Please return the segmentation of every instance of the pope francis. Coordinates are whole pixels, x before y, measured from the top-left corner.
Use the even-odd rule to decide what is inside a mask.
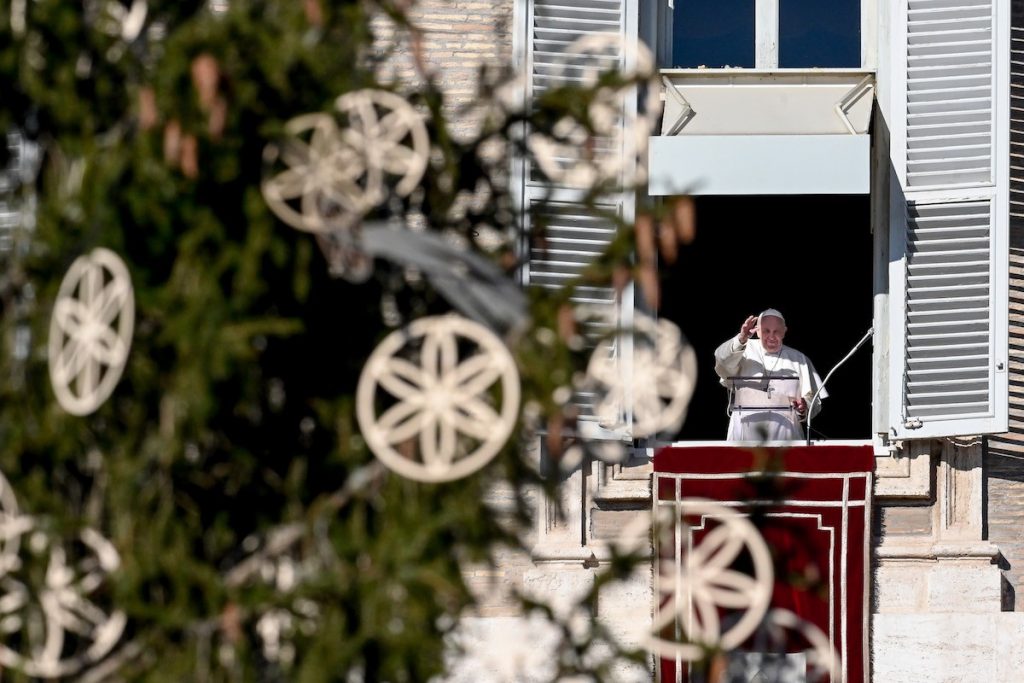
[[[767,309],[758,316],[749,316],[743,323],[737,335],[724,342],[715,350],[715,370],[724,385],[730,390],[730,419],[727,439],[731,441],[779,441],[802,440],[804,436],[802,422],[806,417],[809,403],[821,384],[821,380],[809,359],[803,353],[783,344],[787,328],[783,315],[777,309]],[[823,389],[813,408],[815,415],[820,408],[820,401],[828,395]]]

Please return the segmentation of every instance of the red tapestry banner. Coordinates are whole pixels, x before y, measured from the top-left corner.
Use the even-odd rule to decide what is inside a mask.
[[[868,680],[868,629],[870,586],[869,546],[874,458],[872,446],[812,446],[761,448],[717,446],[669,447],[658,450],[654,459],[654,513],[670,511],[677,521],[669,547],[655,539],[659,567],[658,612],[671,615],[655,624],[664,640],[701,640],[691,634],[708,636],[708,622],[718,629],[712,633],[721,648],[733,651],[718,657],[717,668],[689,662],[685,653],[659,657],[658,680],[684,682],[710,679],[728,670],[728,680],[773,672],[782,680],[810,680],[825,670],[814,652],[829,651],[834,658],[832,682],[859,683]],[[745,583],[751,577],[771,582],[763,585],[763,601],[744,602],[736,586],[755,594]],[[749,547],[730,539],[728,526],[749,529],[757,542]],[[726,577],[712,580],[690,557],[715,565]],[[763,576],[758,578],[758,548],[766,548]],[[718,603],[691,594],[700,590],[717,597]],[[680,567],[668,580],[664,567]],[[721,584],[701,588],[700,579]],[[738,636],[743,642],[729,643],[730,636]]]

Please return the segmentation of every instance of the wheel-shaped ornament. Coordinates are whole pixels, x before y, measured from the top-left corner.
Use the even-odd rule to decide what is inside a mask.
[[[611,183],[629,187],[646,179],[648,141],[654,130],[661,112],[660,85],[653,55],[642,43],[626,41],[618,34],[592,34],[579,38],[552,57],[553,63],[545,79],[550,87],[574,86],[592,90],[586,112],[590,127],[568,114],[557,121],[549,132],[533,132],[527,138],[527,145],[537,166],[556,185],[587,189],[602,183]],[[622,86],[605,85],[603,80],[609,73],[616,73]],[[638,98],[638,83],[644,86]]]
[[[0,666],[21,671],[32,677],[54,678],[72,675],[84,671],[106,657],[119,642],[127,621],[126,615],[119,610],[110,608],[111,600],[106,578],[119,567],[120,559],[112,544],[94,530],[85,529],[74,543],[66,543],[30,526],[24,529],[20,562],[0,578]]]
[[[429,138],[422,116],[402,97],[388,91],[366,89],[343,94],[334,103],[341,123],[333,114],[315,113],[299,116],[286,123],[284,140],[268,147],[265,153],[267,160],[285,168],[269,174],[261,189],[268,206],[284,223],[302,231],[327,234],[350,230],[371,210],[386,201],[390,193],[405,197],[418,185],[426,168],[429,154]]]
[[[774,584],[774,568],[770,552],[762,535],[744,514],[714,501],[685,497],[676,503],[659,504],[653,517],[642,517],[625,529],[619,542],[620,550],[640,553],[653,539],[656,562],[655,579],[657,601],[650,630],[640,636],[643,646],[658,657],[695,661],[705,658],[708,648],[731,650],[746,641],[761,625],[770,605]]]
[[[343,145],[352,151],[360,163],[342,177],[355,192],[360,187],[369,197],[379,197],[378,202],[384,199],[384,188],[369,184],[369,178],[395,178],[394,191],[398,196],[407,196],[416,188],[427,167],[430,146],[428,134],[422,116],[403,98],[389,91],[366,89],[338,96],[334,106],[348,120],[348,126],[340,130]],[[368,180],[364,181],[359,172],[360,166]]]
[[[72,415],[88,415],[101,406],[112,393],[123,372],[131,345],[134,321],[134,296],[128,268],[115,253],[105,248],[97,248],[73,261],[60,286],[51,319],[48,346],[48,355],[51,384],[60,405]]]
[[[345,193],[341,180],[344,165],[352,155],[350,150],[343,149],[336,122],[330,114],[314,113],[296,117],[285,123],[285,136],[281,143],[268,147],[267,156],[283,164],[285,168],[263,182],[261,188],[265,201],[278,218],[293,228],[307,232],[324,233],[349,228],[354,221],[373,205],[362,198],[361,193],[354,195]]]
[[[484,326],[459,316],[447,315],[420,319],[386,337],[366,361],[357,390],[357,417],[363,435],[372,451],[387,467],[408,478],[429,482],[449,481],[469,475],[487,464],[506,443],[517,421],[520,398],[519,376],[514,360],[502,341]]]
[[[696,355],[675,324],[665,319],[655,319],[638,312],[634,317],[632,328],[619,330],[614,337],[598,345],[588,363],[586,383],[595,392],[595,411],[602,427],[612,430],[628,430],[634,439],[677,430],[681,427],[696,384],[697,366]]]

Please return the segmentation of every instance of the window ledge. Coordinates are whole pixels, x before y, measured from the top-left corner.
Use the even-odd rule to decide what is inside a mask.
[[[812,441],[812,445],[823,444],[848,446],[875,445],[875,478],[874,495],[877,500],[901,500],[928,499],[932,496],[931,461],[926,445],[894,454],[870,440],[844,440]],[[645,506],[650,504],[652,463],[655,451],[664,446],[682,447],[733,446],[744,448],[759,447],[788,447],[805,445],[803,441],[781,441],[762,443],[734,443],[723,441],[689,441],[662,445],[637,450],[627,465],[609,465],[601,463],[595,496],[598,501],[618,503],[633,503]]]

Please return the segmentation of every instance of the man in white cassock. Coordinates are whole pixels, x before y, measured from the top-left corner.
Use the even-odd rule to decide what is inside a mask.
[[[720,345],[715,352],[715,370],[724,386],[730,389],[730,419],[727,439],[731,441],[771,441],[802,440],[804,436],[802,422],[806,417],[809,403],[821,384],[821,380],[809,359],[802,353],[783,344],[787,329],[783,315],[775,309],[767,309],[757,317],[749,316],[742,325],[738,334]],[[812,409],[815,416],[820,409],[820,401],[829,395],[823,388]]]

